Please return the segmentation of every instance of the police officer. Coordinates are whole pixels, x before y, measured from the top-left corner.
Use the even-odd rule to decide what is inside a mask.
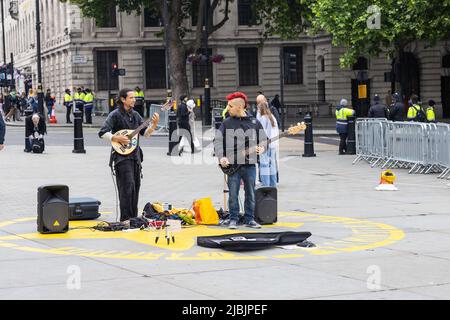
[[[70,116],[73,102],[73,98],[71,94],[70,89],[66,89],[65,91],[64,98],[64,105],[66,108],[66,122],[67,124],[71,124]]]
[[[348,134],[348,122],[347,118],[354,115],[355,111],[352,109],[346,107],[348,103],[346,99],[341,99],[340,104],[336,109],[336,130],[340,136],[339,155],[342,155],[346,153],[346,142]]]
[[[424,113],[421,107],[418,103],[418,96],[414,94],[412,95],[411,96],[411,104],[408,109],[407,117],[407,121],[424,121],[422,114]]]
[[[75,104],[77,109],[80,111],[81,111],[81,118],[83,123],[84,121],[84,99],[85,95],[80,86],[79,88],[78,86],[77,91],[74,95]]]
[[[143,119],[144,115],[144,107],[145,99],[143,91],[137,86],[135,89],[135,98],[136,100],[134,110],[138,112],[141,116]],[[149,110],[147,110],[147,114],[149,117]]]
[[[86,93],[84,97],[84,108],[86,119],[86,123],[88,124],[92,124],[92,116],[93,104],[94,96],[91,90],[92,89],[87,88],[86,91]]]
[[[426,114],[427,122],[430,123],[436,123],[436,119],[434,110],[435,102],[434,100],[430,99],[428,103],[428,106],[426,110]]]

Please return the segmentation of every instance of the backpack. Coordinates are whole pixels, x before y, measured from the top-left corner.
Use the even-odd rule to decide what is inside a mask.
[[[425,122],[426,120],[426,114],[422,108],[418,105],[413,105],[412,107],[416,109],[417,113],[416,117],[416,121],[421,122]]]

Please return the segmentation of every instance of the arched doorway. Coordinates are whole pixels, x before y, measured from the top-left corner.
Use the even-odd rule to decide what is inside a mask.
[[[441,96],[443,112],[443,117],[446,118],[450,118],[450,54],[447,54],[443,56],[442,61],[442,68],[446,70],[445,74],[441,78]]]
[[[370,81],[368,78],[368,60],[363,57],[359,57],[357,61],[352,68],[355,73],[355,79],[351,79],[351,87],[352,107],[354,108],[356,117],[367,117],[370,104]],[[358,86],[366,86],[367,97],[363,98],[359,97],[358,92]]]
[[[400,82],[401,86],[401,92],[407,102],[413,93],[414,94],[418,95],[420,100],[420,64],[418,60],[413,53],[409,52],[403,52],[400,54],[399,77],[395,79]]]

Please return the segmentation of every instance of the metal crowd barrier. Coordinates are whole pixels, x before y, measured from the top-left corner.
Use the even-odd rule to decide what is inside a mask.
[[[157,127],[156,132],[169,132],[169,121],[168,116],[169,112],[168,110],[164,110],[159,113],[160,119]],[[162,106],[163,105],[155,104],[150,104],[149,115],[150,113],[150,118],[152,118],[153,114],[161,110]]]
[[[440,173],[439,178],[445,178],[450,172],[450,125],[442,123],[394,122],[384,119],[362,118],[358,118],[355,125],[356,145],[356,152],[357,156],[353,162],[353,164],[363,160],[369,163],[372,167],[379,166],[384,169],[387,168],[402,168],[409,169],[409,173]]]

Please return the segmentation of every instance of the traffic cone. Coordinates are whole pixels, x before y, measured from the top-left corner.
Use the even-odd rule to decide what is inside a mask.
[[[396,191],[399,189],[394,186],[394,182],[396,178],[395,174],[390,170],[386,170],[381,173],[380,183],[375,189],[378,191]]]
[[[56,124],[57,122],[57,120],[55,114],[55,109],[52,109],[51,117],[50,118],[49,122],[53,124]]]

